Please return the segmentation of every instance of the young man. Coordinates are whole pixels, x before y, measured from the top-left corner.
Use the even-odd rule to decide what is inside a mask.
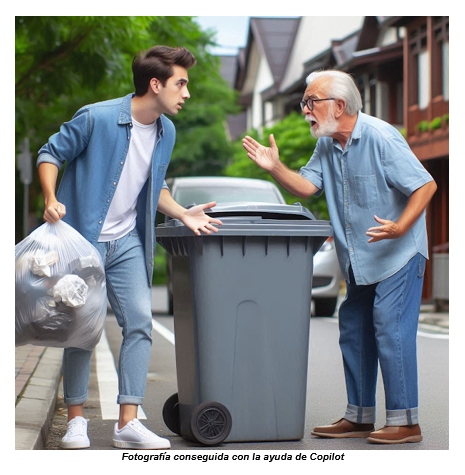
[[[203,210],[215,206],[215,201],[186,210],[173,200],[164,180],[175,142],[175,127],[164,114],[177,115],[189,96],[187,70],[195,65],[196,59],[187,49],[156,46],[135,56],[132,66],[135,92],[124,97],[86,106],[80,109],[39,151],[38,170],[45,199],[44,221],[52,223],[62,219],[76,229],[98,249],[105,265],[109,300],[123,334],[118,367],[120,417],[114,428],[113,445],[120,448],[169,449],[171,443],[145,428],[137,419],[137,408],[143,401],[150,357],[152,320],[151,307],[151,287],[155,241],[154,225],[156,210],[180,220],[198,235],[217,231],[214,225],[222,222],[206,215]],[[86,400],[92,352],[74,348],[65,348],[63,370],[64,400],[68,407],[68,430],[62,441],[62,448],[86,448],[91,445],[87,434],[87,422],[83,417],[83,405]],[[58,172],[66,160],[67,164],[57,195],[55,191]]]
[[[368,437],[368,442],[389,443],[418,442],[422,439],[419,423],[416,348],[416,336],[421,297],[425,260],[428,256],[425,217],[425,209],[436,189],[436,184],[415,156],[397,130],[385,122],[361,113],[362,104],[360,94],[351,76],[339,71],[322,71],[309,75],[301,107],[313,136],[319,139],[313,155],[307,165],[296,174],[280,162],[274,137],[270,136],[270,147],[264,147],[248,136],[242,141],[249,157],[266,170],[291,193],[304,198],[320,193],[325,188],[329,213],[334,230],[338,259],[347,282],[347,295],[339,310],[340,345],[343,356],[348,402],[344,417],[332,425],[315,428],[312,434],[321,437]],[[382,371],[386,396],[386,426],[374,432],[376,387],[378,360]]]

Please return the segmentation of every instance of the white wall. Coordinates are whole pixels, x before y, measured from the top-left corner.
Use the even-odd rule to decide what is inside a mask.
[[[247,66],[247,73],[242,90],[243,94],[248,94],[253,92],[256,86],[257,71],[259,67],[260,59],[260,55],[257,44],[255,41],[252,44]]]
[[[261,127],[264,121],[262,114],[263,109],[262,105],[261,92],[273,85],[273,77],[266,58],[264,56],[260,58],[255,84],[253,95],[252,110],[252,122],[251,127],[260,130]]]
[[[337,40],[342,39],[352,33],[361,28],[363,24],[364,16],[335,16],[321,17],[307,16],[301,18],[293,50],[281,85],[279,90],[284,90],[300,78],[303,73],[303,64],[329,48],[332,40]],[[303,82],[302,86],[303,90],[305,86]]]

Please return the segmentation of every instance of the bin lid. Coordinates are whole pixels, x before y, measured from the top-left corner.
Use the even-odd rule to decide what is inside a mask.
[[[244,236],[313,236],[328,237],[333,235],[333,230],[329,221],[316,220],[313,214],[299,203],[291,205],[253,202],[231,202],[229,203],[222,203],[210,209],[206,209],[205,213],[222,221],[223,225],[217,225],[218,232],[203,236],[223,236],[227,235]],[[157,226],[156,231],[157,237],[197,236],[189,229],[180,221],[175,218]]]

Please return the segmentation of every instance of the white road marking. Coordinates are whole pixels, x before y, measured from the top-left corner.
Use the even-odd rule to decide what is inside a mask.
[[[104,330],[101,338],[95,350],[96,358],[97,377],[98,381],[102,419],[107,420],[109,419],[114,420],[119,420],[119,406],[116,402],[116,398],[118,394],[118,379],[117,372],[112,352],[111,352],[105,330]],[[147,419],[146,415],[141,406],[138,406],[138,419]]]
[[[419,330],[417,333],[418,336],[420,336],[433,339],[449,339],[449,334],[443,333],[434,333],[424,332]]]
[[[175,343],[175,335],[168,329],[164,326],[162,325],[154,319],[153,318],[152,323],[153,329],[166,339],[171,343],[174,345]]]

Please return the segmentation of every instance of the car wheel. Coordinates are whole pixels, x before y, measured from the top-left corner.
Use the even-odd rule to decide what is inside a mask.
[[[337,301],[337,297],[333,297],[335,298],[314,299],[315,307],[315,316],[333,316],[336,309]]]

